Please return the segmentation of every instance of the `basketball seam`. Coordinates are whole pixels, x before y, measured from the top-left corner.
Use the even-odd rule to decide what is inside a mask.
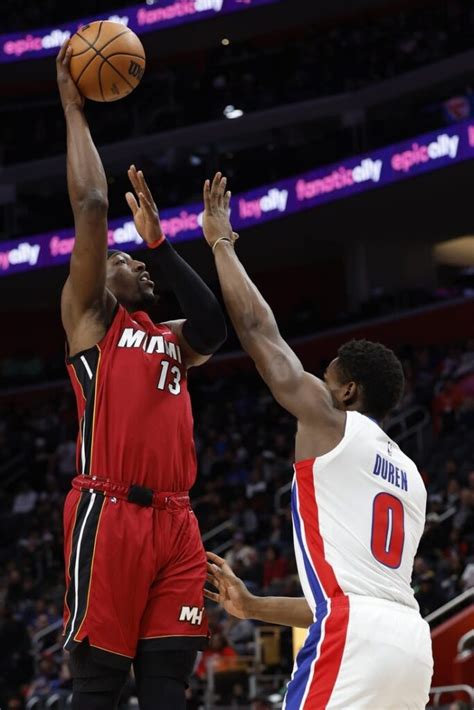
[[[99,21],[99,27],[97,35],[94,40],[92,44],[94,46],[98,39],[100,35],[103,23],[103,21]],[[75,53],[73,56],[80,56],[86,52],[90,49],[90,45],[88,47],[80,52]],[[87,44],[88,42],[80,33],[80,31],[76,33],[79,38]]]
[[[145,56],[139,54],[126,52],[118,52],[111,54],[107,55],[107,59],[108,59],[115,56],[121,55],[126,56],[130,56],[138,58],[144,60],[142,61],[146,61],[146,60]]]
[[[100,91],[103,101],[106,102],[106,99],[103,91],[101,74],[103,66],[104,66],[104,62],[103,61],[100,65],[98,74],[99,86]]]
[[[85,39],[84,37],[80,36],[82,40],[89,44],[89,48],[94,50],[96,52],[96,56],[100,56],[103,61],[101,65],[105,62],[124,80],[132,90],[136,88],[128,80],[119,70],[115,68],[113,64],[108,61],[108,57],[104,57],[101,51],[121,36],[130,31],[127,27],[124,31],[117,35],[104,45],[98,50]],[[78,79],[82,76],[83,72],[90,64],[94,58],[94,56],[88,63],[81,73]],[[122,54],[120,51],[114,54]],[[131,55],[134,56],[142,56],[140,55]]]
[[[108,65],[121,77],[123,81],[125,81],[132,90],[136,88],[136,87],[131,84],[128,80],[113,64],[108,61],[108,58],[103,58],[103,62],[107,62]]]
[[[89,48],[95,50],[96,54],[100,55],[103,49],[104,49],[112,43],[117,39],[125,34],[131,31],[127,28],[124,28],[126,29],[115,36],[103,45],[100,49],[96,49],[95,45],[89,43],[88,40],[81,36],[81,39],[89,44]]]
[[[92,48],[96,53],[96,55],[92,57],[82,69],[76,81],[76,85],[78,85],[82,76],[85,71],[90,65],[97,55],[98,53],[94,46],[96,42],[100,35],[101,29],[103,24],[102,20],[99,25],[99,29],[96,37],[93,44],[91,46],[89,43],[79,32],[77,33],[80,38],[89,45],[88,49],[83,51],[87,51]]]

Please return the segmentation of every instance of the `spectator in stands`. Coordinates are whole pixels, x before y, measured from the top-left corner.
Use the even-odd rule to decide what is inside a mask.
[[[0,679],[12,689],[18,689],[20,685],[28,681],[33,670],[33,661],[31,653],[31,644],[25,623],[18,616],[14,614],[9,602],[0,607]]]
[[[441,389],[435,398],[433,404],[433,419],[435,430],[438,432],[444,431],[445,432],[452,431],[456,422],[456,414],[464,400],[462,393],[460,392],[456,382],[452,379],[446,379],[442,385]]]
[[[27,481],[22,481],[18,487],[17,493],[13,501],[12,510],[12,514],[26,514],[31,512],[35,507],[38,495],[31,487]]]
[[[234,503],[232,507],[233,511],[230,519],[234,528],[249,536],[255,534],[258,529],[259,523],[257,516],[252,508],[249,507],[244,497],[239,497]]]
[[[250,567],[250,566],[254,560],[256,549],[245,543],[245,537],[243,533],[239,531],[234,534],[232,547],[225,556],[225,558],[229,565],[233,564],[240,563],[245,567]]]
[[[62,491],[70,487],[70,478],[75,475],[76,467],[76,443],[74,434],[69,434],[67,438],[59,444],[50,460],[50,473],[58,475],[60,484]]]
[[[235,659],[238,657],[236,651],[230,646],[228,641],[224,634],[217,632],[210,639],[209,647],[203,651],[199,664],[195,672],[198,677],[205,678],[208,671],[209,664],[212,664],[215,673],[224,672],[235,669]]]
[[[288,572],[288,561],[281,553],[277,545],[270,545],[266,548],[265,555],[265,559],[263,573],[263,585],[264,591],[268,591],[274,581],[278,580],[279,581],[285,578]]]
[[[474,532],[474,492],[468,488],[464,488],[461,490],[460,501],[460,506],[453,520],[453,533],[457,541],[460,537],[471,536]]]
[[[467,591],[469,589],[474,589],[474,561],[467,564],[465,569],[461,577],[461,586],[463,591]]]
[[[60,670],[52,657],[46,655],[39,661],[38,672],[35,679],[30,686],[27,694],[29,698],[36,695],[45,697],[60,686]]]
[[[251,656],[254,650],[255,625],[251,620],[245,619],[239,619],[229,615],[223,625],[223,632],[229,643],[240,656]]]

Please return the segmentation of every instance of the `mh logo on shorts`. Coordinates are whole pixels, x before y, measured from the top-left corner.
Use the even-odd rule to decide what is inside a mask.
[[[204,607],[201,608],[197,607],[182,606],[180,612],[179,621],[184,622],[188,622],[194,625],[201,625],[204,611]]]

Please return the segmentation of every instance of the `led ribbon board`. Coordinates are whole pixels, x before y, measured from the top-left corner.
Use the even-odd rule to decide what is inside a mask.
[[[267,4],[275,4],[280,0],[159,0],[152,5],[142,4],[129,7],[112,12],[66,23],[57,26],[24,32],[0,35],[0,62],[11,62],[55,55],[64,42],[82,26],[96,20],[109,20],[122,23],[139,35],[145,33],[177,26]]]
[[[337,200],[355,195],[474,158],[474,121],[468,121],[360,156],[261,187],[232,197],[232,226],[237,231]],[[71,228],[54,232],[0,243],[0,276],[61,264],[68,261],[74,245],[74,233]],[[194,204],[159,211],[164,232],[173,243],[202,237],[202,204]],[[131,252],[143,246],[132,219],[128,217],[109,221],[108,246]]]

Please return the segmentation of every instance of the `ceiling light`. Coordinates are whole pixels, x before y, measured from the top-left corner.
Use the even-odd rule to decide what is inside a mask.
[[[226,106],[223,112],[227,119],[234,119],[238,118],[242,116],[244,112],[240,109],[235,108],[233,105],[229,105],[227,106]]]

